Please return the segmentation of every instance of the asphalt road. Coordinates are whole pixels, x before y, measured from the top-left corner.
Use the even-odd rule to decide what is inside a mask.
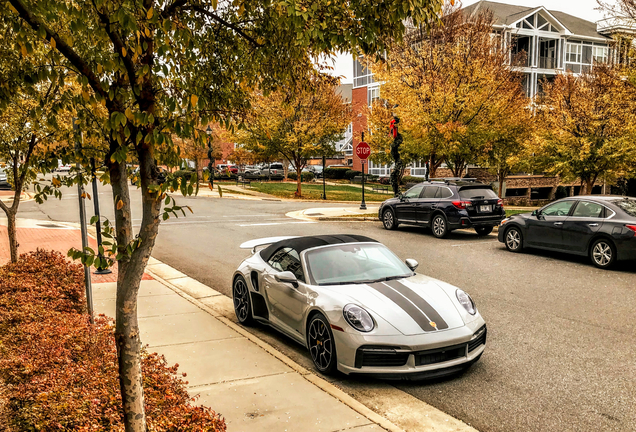
[[[463,288],[474,298],[489,327],[488,345],[482,359],[463,375],[435,382],[393,383],[400,389],[483,431],[636,431],[636,319],[636,263],[626,263],[611,271],[602,271],[593,267],[583,258],[543,252],[509,253],[493,234],[484,239],[466,232],[457,232],[440,241],[421,229],[404,227],[394,232],[385,231],[378,222],[331,222],[309,223],[286,218],[284,213],[318,205],[275,201],[251,201],[234,199],[180,198],[179,202],[190,205],[195,215],[162,223],[153,256],[229,296],[231,292],[231,276],[238,263],[250,252],[237,248],[242,241],[266,236],[346,233],[364,234],[383,242],[402,258],[415,258],[420,264],[418,271]],[[62,201],[51,200],[40,206],[32,202],[22,204],[19,217],[77,222],[77,192],[71,189]],[[311,362],[304,349],[262,325],[255,332],[302,365],[311,368]],[[373,392],[374,381],[338,377],[331,379],[346,390]],[[112,216],[112,197],[105,188],[100,197],[105,215]],[[136,203],[132,216],[141,214]],[[86,212],[92,216],[92,204]]]

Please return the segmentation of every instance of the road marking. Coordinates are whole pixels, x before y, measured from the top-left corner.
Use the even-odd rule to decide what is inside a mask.
[[[482,243],[496,243],[499,241],[497,240],[492,240],[488,241],[476,241],[468,242],[460,244],[455,244],[451,246],[453,247],[464,246]]]
[[[252,226],[265,226],[276,225],[297,224],[311,224],[316,223],[318,222],[308,221],[297,221],[293,222],[284,222],[264,223],[240,224],[237,225],[241,227]]]

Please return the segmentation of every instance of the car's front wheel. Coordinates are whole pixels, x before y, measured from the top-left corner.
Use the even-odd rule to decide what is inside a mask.
[[[310,320],[308,328],[307,339],[310,354],[316,368],[323,374],[330,374],[336,371],[337,359],[334,337],[327,320],[322,314],[316,314]]]
[[[397,228],[398,227],[398,223],[395,217],[394,211],[390,209],[386,209],[383,213],[382,216],[382,220],[384,228],[388,230],[393,230]]]
[[[433,235],[437,238],[443,238],[447,235],[449,231],[447,221],[445,217],[440,214],[438,214],[433,217],[433,219],[431,223],[431,227]]]
[[[249,325],[253,323],[253,318],[248,288],[245,279],[241,276],[237,276],[234,281],[233,288],[233,301],[235,313],[239,322],[244,325]]]
[[[616,251],[614,246],[612,242],[608,240],[604,239],[600,239],[595,241],[592,245],[590,249],[590,257],[594,265],[599,268],[603,269],[607,269],[611,267],[614,263],[616,259]]]
[[[486,236],[490,234],[493,230],[493,227],[491,226],[487,227],[476,227],[475,230],[479,237],[480,236]]]
[[[510,227],[506,232],[504,239],[506,247],[509,251],[514,252],[521,252],[523,248],[523,237],[521,232],[518,227]]]

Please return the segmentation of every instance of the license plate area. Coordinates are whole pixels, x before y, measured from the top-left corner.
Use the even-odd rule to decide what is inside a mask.
[[[479,212],[482,213],[488,213],[492,212],[492,206],[490,205],[480,205],[479,208]]]

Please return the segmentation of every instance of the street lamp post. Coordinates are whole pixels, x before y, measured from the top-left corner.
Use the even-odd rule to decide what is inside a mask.
[[[213,188],[214,173],[213,169],[212,150],[212,146],[210,137],[212,132],[210,125],[208,125],[206,131],[207,137],[208,153],[209,163],[208,161],[209,183],[211,188]]]
[[[323,192],[322,199],[325,200],[327,199],[326,194],[326,186],[325,173],[326,157],[324,154],[322,157],[322,168]]]

